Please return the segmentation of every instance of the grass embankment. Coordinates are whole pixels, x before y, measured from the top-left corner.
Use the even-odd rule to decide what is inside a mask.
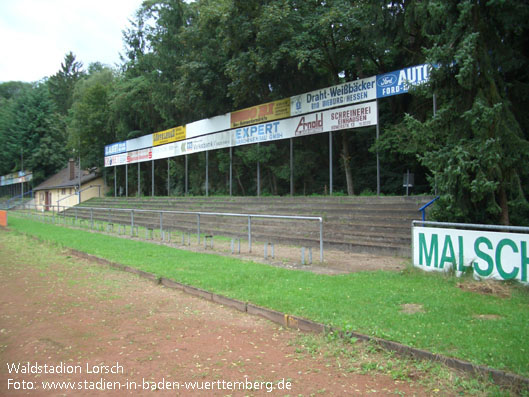
[[[9,228],[55,243],[103,258],[227,296],[337,327],[399,342],[407,345],[493,367],[529,377],[529,293],[526,287],[512,285],[509,297],[504,298],[465,291],[458,287],[459,279],[409,269],[400,273],[379,271],[336,276],[321,275],[300,271],[294,271],[216,255],[195,253],[135,240],[125,239],[57,226],[11,216],[9,220]],[[422,311],[410,314],[401,311],[404,304],[420,305]]]

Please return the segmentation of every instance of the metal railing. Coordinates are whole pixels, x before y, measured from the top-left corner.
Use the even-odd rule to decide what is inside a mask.
[[[163,218],[164,214],[195,215],[197,222],[197,231],[198,245],[200,242],[201,216],[215,216],[228,217],[247,218],[249,252],[251,252],[252,246],[252,218],[271,219],[302,220],[319,221],[319,238],[320,260],[323,264],[324,257],[323,240],[323,217],[305,216],[283,215],[251,214],[231,213],[207,212],[183,211],[163,210],[156,210],[124,208],[90,207],[77,205],[73,207],[48,205],[47,207],[51,208],[52,216],[55,217],[55,213],[65,216],[67,208],[74,213],[76,221],[80,210],[89,210],[90,214],[90,219],[92,226],[94,219],[94,212],[107,212],[108,219],[112,219],[112,212],[119,212],[130,213],[130,218],[131,234],[132,236],[135,225],[134,214],[139,213],[146,213],[159,214],[160,232],[164,232]],[[28,205],[23,208],[34,207],[37,211],[38,205]]]
[[[70,198],[74,196],[78,196],[81,193],[92,188],[97,187],[98,189],[98,197],[101,197],[101,185],[89,185],[89,186],[84,188],[77,192],[73,194],[71,194],[58,200],[57,201],[57,206],[60,206],[59,203],[64,200]]]
[[[440,196],[438,196],[436,197],[421,207],[420,207],[418,211],[422,212],[422,220],[425,221],[425,212],[426,208],[433,204],[434,202],[440,198]]]
[[[33,191],[31,190],[21,194],[17,195],[7,200],[2,207],[2,208],[6,209],[10,209],[19,205],[23,204],[24,200],[24,196],[26,196],[30,195],[32,200],[33,196]]]
[[[529,227],[517,226],[496,225],[478,224],[460,223],[442,222],[430,221],[426,221],[412,220],[412,226],[416,226],[418,225],[425,226],[425,225],[437,227],[449,227],[461,229],[475,229],[482,230],[505,231],[513,231],[525,233],[529,233]]]

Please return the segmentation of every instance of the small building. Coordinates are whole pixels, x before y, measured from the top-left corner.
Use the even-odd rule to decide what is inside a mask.
[[[100,197],[106,194],[107,189],[103,177],[99,174],[97,169],[82,170],[80,181],[79,180],[79,169],[74,160],[70,160],[68,166],[49,178],[33,189],[34,195],[34,202],[38,211],[62,210],[73,206],[79,203],[95,197]],[[79,199],[79,181],[81,186]]]

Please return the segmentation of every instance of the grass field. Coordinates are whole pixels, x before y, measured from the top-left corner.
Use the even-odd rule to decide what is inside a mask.
[[[221,256],[195,253],[135,240],[125,239],[52,225],[10,215],[9,222],[10,228],[65,247],[71,248],[227,296],[327,324],[341,329],[350,330],[399,342],[407,345],[509,371],[529,377],[529,292],[527,288],[513,284],[508,287],[509,297],[485,295],[463,290],[457,286],[463,280],[445,276],[425,273],[412,269],[401,272],[367,272],[336,276],[322,275],[273,267]],[[413,313],[402,312],[404,304],[414,304],[423,309]]]

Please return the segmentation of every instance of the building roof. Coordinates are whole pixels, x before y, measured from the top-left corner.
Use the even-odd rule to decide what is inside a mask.
[[[33,189],[34,191],[61,188],[76,187],[79,182],[79,168],[76,164],[74,174],[74,178],[70,180],[70,167],[68,166],[46,180]],[[99,177],[97,170],[89,169],[91,170],[82,170],[81,181],[81,185],[89,182]]]

